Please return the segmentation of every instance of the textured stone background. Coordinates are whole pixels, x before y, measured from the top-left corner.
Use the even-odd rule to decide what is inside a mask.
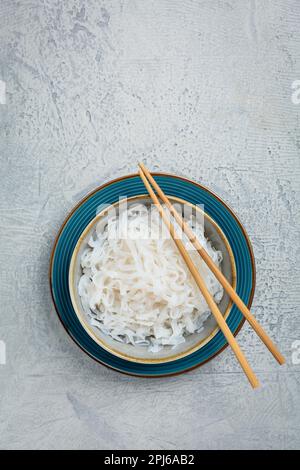
[[[0,340],[7,342],[7,364],[0,366],[0,448],[105,448],[195,448],[300,448],[300,366],[292,362],[292,343],[300,338],[299,314],[300,268],[299,236],[300,168],[299,105],[293,105],[291,84],[300,77],[300,5],[298,0],[205,0],[0,0],[0,79],[6,82],[6,105],[0,104],[1,126],[0,153],[1,157],[0,210],[1,238],[0,251],[1,299]],[[111,178],[135,171],[138,159],[142,159],[153,169],[174,172],[202,182],[220,194],[235,210],[245,225],[253,243],[257,264],[257,287],[253,310],[287,357],[287,365],[280,368],[247,325],[238,336],[263,385],[261,389],[252,391],[229,349],[202,368],[175,378],[148,380],[127,377],[102,367],[83,354],[65,333],[54,311],[48,287],[48,268],[50,252],[55,235],[67,212],[90,189]]]

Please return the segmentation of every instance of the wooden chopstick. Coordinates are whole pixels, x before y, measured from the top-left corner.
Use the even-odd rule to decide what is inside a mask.
[[[202,246],[189,226],[185,222],[181,216],[176,210],[160,187],[156,182],[150,173],[144,165],[141,162],[139,165],[143,172],[154,188],[159,196],[166,205],[177,222],[204,261],[214,274],[225,290],[247,320],[254,330],[264,343],[277,361],[281,365],[285,363],[285,359],[271,339],[258,322],[245,304],[235,291],[221,271],[215,264],[207,252]]]
[[[236,356],[248,379],[253,388],[257,388],[259,386],[259,382],[238,344],[226,322],[212,296],[206,286],[183,243],[179,238],[173,225],[170,221],[168,216],[164,210],[152,188],[145,175],[141,167],[139,171],[140,176],[146,187],[148,192],[160,215],[167,227],[177,247],[201,292],[216,320],[220,328]]]

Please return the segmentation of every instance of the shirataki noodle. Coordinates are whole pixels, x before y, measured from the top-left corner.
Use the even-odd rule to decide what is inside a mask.
[[[162,224],[156,208],[138,204],[113,217],[109,217],[105,226],[100,221],[81,257],[82,274],[78,288],[82,304],[91,324],[118,341],[135,345],[143,345],[153,352],[157,352],[165,346],[175,347],[185,341],[186,336],[202,331],[204,322],[210,314],[208,307],[196,284],[169,234]],[[218,304],[223,296],[223,288],[196,252],[188,251],[215,300]],[[222,253],[214,249],[210,241],[204,236],[202,224],[197,221],[193,215],[185,220],[193,230],[202,245],[219,268],[222,260]]]

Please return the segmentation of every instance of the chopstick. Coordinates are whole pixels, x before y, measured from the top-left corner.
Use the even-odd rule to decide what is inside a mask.
[[[146,187],[148,192],[160,215],[167,227],[178,249],[193,277],[202,294],[214,316],[220,328],[236,356],[248,379],[253,388],[257,388],[259,386],[259,382],[238,344],[226,322],[212,296],[208,290],[204,282],[183,243],[179,238],[173,224],[171,223],[167,214],[160,203],[145,175],[140,165],[139,172],[140,176]]]
[[[224,288],[225,290],[247,320],[257,334],[278,362],[281,365],[285,363],[285,359],[271,339],[255,318],[242,300],[235,291],[221,271],[215,264],[204,248],[203,248],[193,232],[173,206],[165,194],[144,165],[141,162],[139,165],[145,176],[150,182],[163,202],[164,202],[175,219],[181,228],[207,265]]]

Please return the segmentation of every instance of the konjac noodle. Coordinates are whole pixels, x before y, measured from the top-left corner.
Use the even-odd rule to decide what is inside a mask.
[[[134,345],[143,345],[153,352],[157,352],[165,346],[175,347],[185,341],[186,336],[202,331],[204,322],[210,314],[208,306],[191,275],[174,242],[163,227],[157,209],[138,204],[108,219],[105,227],[100,221],[81,257],[82,275],[79,282],[79,293],[83,307],[89,318],[90,323],[117,341]],[[223,296],[223,289],[212,273],[195,251],[188,251],[215,300],[218,304]],[[195,233],[200,242],[219,268],[222,261],[222,253],[216,250],[204,235],[203,225],[197,221],[193,215],[185,219]]]

